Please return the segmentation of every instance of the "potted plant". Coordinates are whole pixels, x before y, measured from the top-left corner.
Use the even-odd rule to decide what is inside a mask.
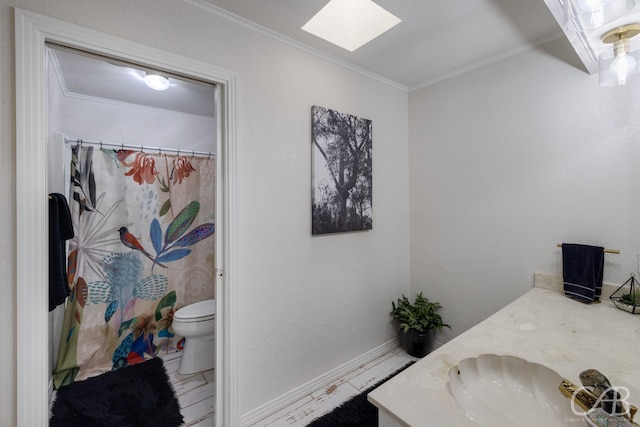
[[[404,294],[396,302],[392,302],[392,310],[390,314],[397,323],[401,333],[402,342],[407,353],[415,357],[423,357],[429,353],[433,348],[436,331],[440,332],[444,327],[451,328],[448,324],[444,323],[442,317],[437,311],[443,307],[437,302],[430,302],[421,292],[416,295],[414,304]]]
[[[614,304],[618,308],[633,314],[640,314],[640,291],[638,288],[638,282],[635,278],[634,274],[631,274],[631,277],[610,296],[610,299]]]
[[[622,304],[621,308],[626,311],[630,312],[634,314],[636,313],[640,306],[640,295],[637,295],[635,291],[632,293],[628,293],[622,294],[618,301]]]

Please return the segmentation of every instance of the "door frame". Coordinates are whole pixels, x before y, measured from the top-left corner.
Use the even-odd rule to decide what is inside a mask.
[[[51,374],[48,370],[48,293],[46,285],[48,276],[47,119],[47,64],[45,43],[50,42],[161,69],[217,84],[218,124],[217,140],[216,229],[216,319],[216,425],[223,426],[239,425],[237,390],[236,337],[236,247],[236,86],[237,74],[229,70],[42,15],[15,8],[16,131],[16,305],[17,423],[18,427],[49,425],[48,391]]]

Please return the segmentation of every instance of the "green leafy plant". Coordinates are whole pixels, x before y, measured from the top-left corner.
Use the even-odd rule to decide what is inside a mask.
[[[640,296],[636,295],[635,292],[633,293],[627,293],[622,295],[620,299],[621,302],[628,305],[635,306],[640,306]]]
[[[437,311],[443,307],[437,302],[431,302],[419,292],[416,296],[414,304],[404,295],[395,302],[392,302],[392,310],[390,313],[394,320],[398,321],[398,327],[406,332],[412,329],[421,332],[432,330],[442,331],[444,327],[451,328],[448,324],[444,323],[442,317]]]

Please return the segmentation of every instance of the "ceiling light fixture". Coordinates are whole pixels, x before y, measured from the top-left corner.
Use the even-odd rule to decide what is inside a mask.
[[[580,32],[595,29],[629,12],[635,6],[636,0],[564,0],[563,4],[565,23],[565,29],[569,31],[575,31]]]
[[[624,85],[631,79],[640,75],[640,66],[636,66],[640,59],[640,50],[630,50],[630,39],[639,34],[640,34],[640,24],[628,24],[609,31],[602,36],[603,43],[609,44],[613,44],[613,49],[608,49],[599,56],[599,66],[600,86],[607,86]]]
[[[301,29],[352,52],[398,24],[401,20],[389,12],[370,0],[331,0],[313,17]]]
[[[156,72],[147,72],[144,78],[145,84],[152,89],[159,91],[163,91],[167,89],[170,85],[169,79],[167,77],[163,76]]]

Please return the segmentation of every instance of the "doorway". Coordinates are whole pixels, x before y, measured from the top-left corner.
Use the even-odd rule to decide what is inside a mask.
[[[161,70],[216,85],[217,89],[216,154],[218,158],[216,224],[216,298],[216,425],[238,425],[236,390],[235,342],[233,335],[235,308],[234,288],[235,272],[235,200],[234,196],[235,168],[235,73],[210,65],[33,13],[16,9],[16,183],[17,320],[17,425],[46,425],[48,421],[49,355],[48,298],[45,290],[48,276],[47,228],[47,145],[49,116],[47,110],[47,42]]]
[[[61,295],[49,317],[50,372],[54,372],[54,387],[82,379],[155,356],[174,361],[181,354],[182,338],[173,334],[172,314],[180,307],[215,298],[215,220],[216,104],[216,85],[73,49],[47,44],[48,192],[64,195],[71,209],[75,235],[69,242],[68,258],[74,260],[73,274],[69,274],[69,283],[77,289],[79,283],[88,285],[88,297],[78,308],[77,301],[66,308]],[[203,233],[182,253],[178,263],[155,264],[149,260],[136,264],[141,258],[127,249],[118,238],[117,228],[126,224],[144,253],[155,252],[149,239],[149,223],[169,225],[184,206],[185,198],[200,208],[192,220],[208,224],[197,229]],[[113,284],[119,270],[114,266],[138,266],[139,281]],[[144,326],[146,343],[136,352],[126,343],[140,331],[141,323],[137,319],[152,319]],[[199,417],[213,419],[213,393],[199,394],[208,401]],[[106,282],[112,294],[97,302],[96,296]],[[137,297],[152,277],[160,286]],[[212,350],[202,360],[209,371],[216,358]],[[72,147],[78,172],[70,186]],[[127,354],[112,363],[116,349]],[[153,255],[166,258],[169,250]],[[127,270],[127,279],[137,275]],[[83,171],[89,179],[83,182]],[[161,319],[156,313],[165,313]]]

